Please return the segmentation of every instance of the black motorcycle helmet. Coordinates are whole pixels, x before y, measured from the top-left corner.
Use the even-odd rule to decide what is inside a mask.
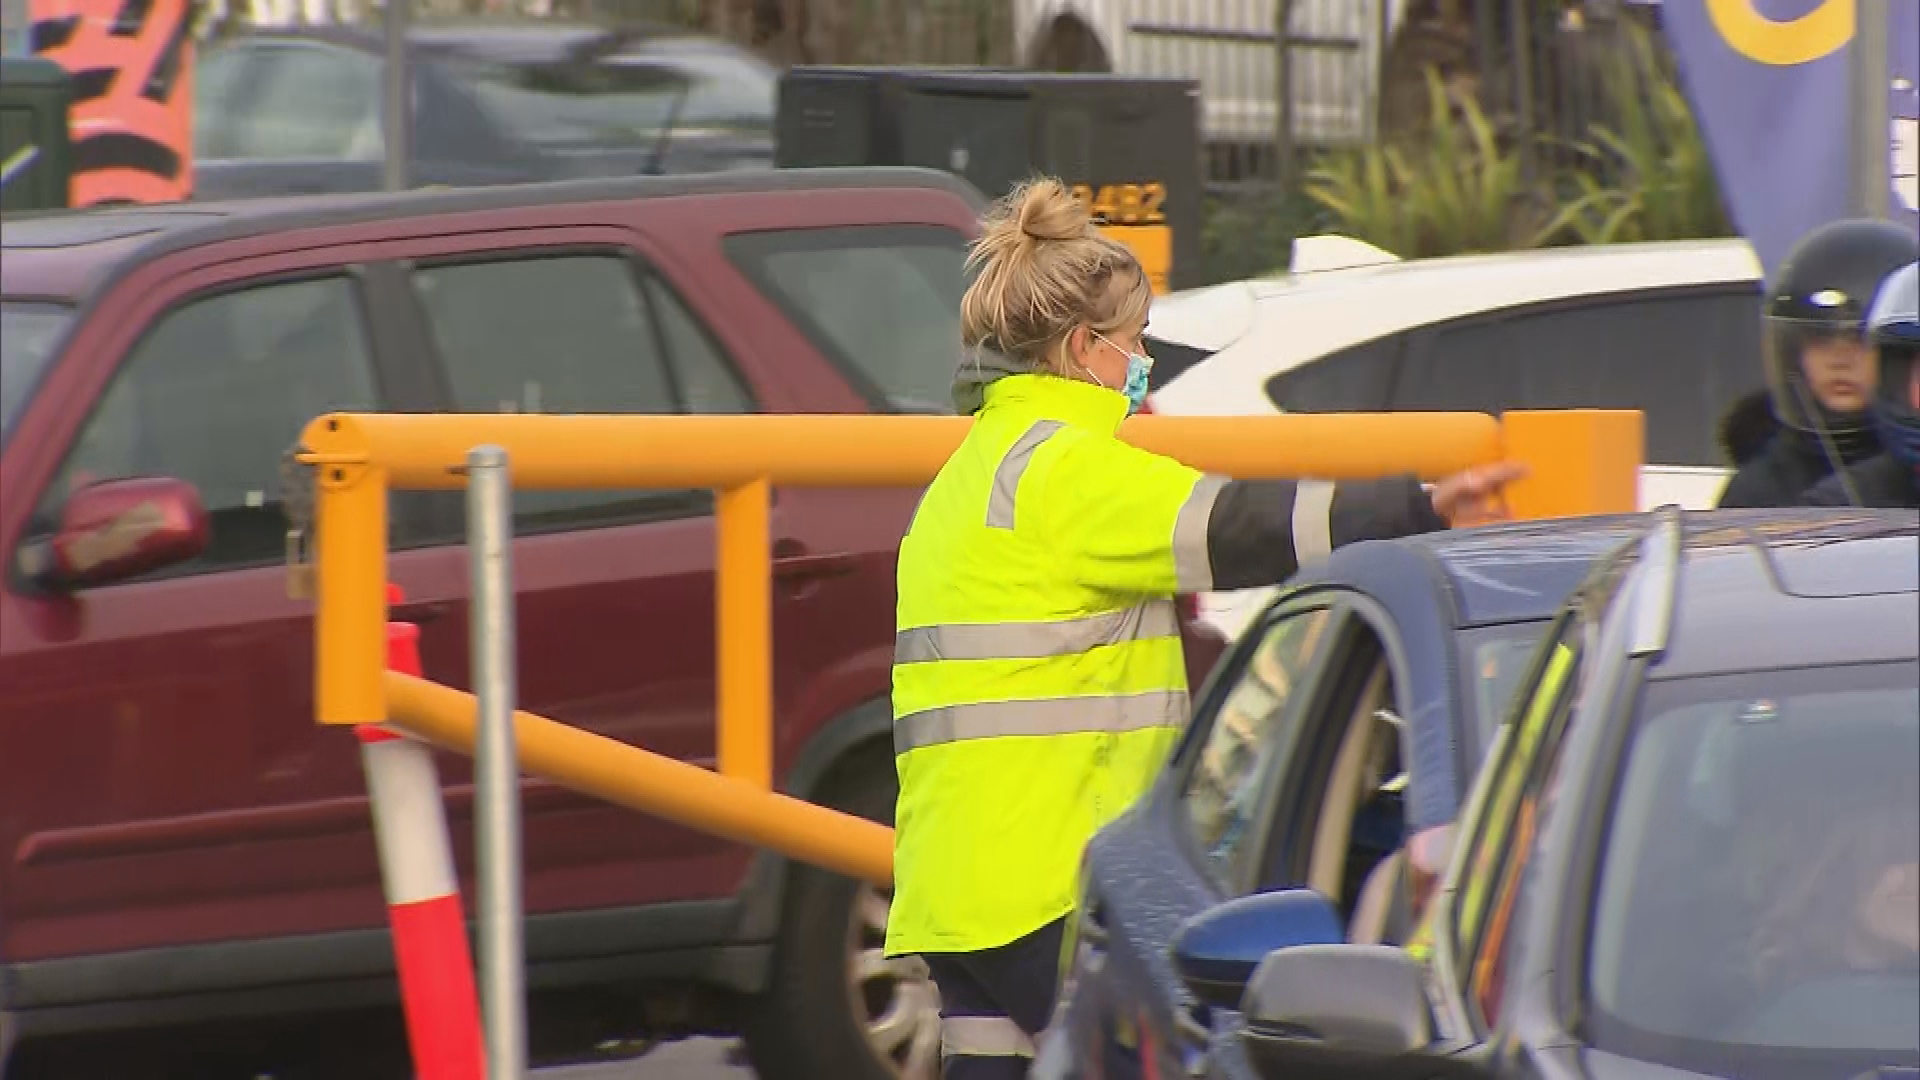
[[[1846,220],[1826,224],[1808,233],[1794,246],[1768,286],[1764,310],[1763,359],[1775,415],[1783,425],[1802,432],[1844,439],[1863,437],[1873,425],[1869,408],[1839,412],[1825,407],[1814,394],[1803,368],[1803,352],[1809,345],[1825,340],[1862,341],[1862,319],[1881,282],[1896,269],[1920,257],[1920,238],[1895,223],[1877,220]]]

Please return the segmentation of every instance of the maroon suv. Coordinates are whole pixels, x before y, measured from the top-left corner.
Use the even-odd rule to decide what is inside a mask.
[[[310,603],[288,597],[285,454],[306,420],[333,409],[423,412],[944,412],[976,193],[943,174],[913,170],[779,172],[116,210],[7,220],[0,269],[0,545],[9,569],[0,598],[0,974],[0,1033],[20,1070],[74,1075],[70,1052],[174,1054],[189,1077],[316,1063],[331,1075],[380,1076],[401,1051],[391,953],[356,741],[313,724]],[[852,882],[530,780],[523,787],[527,959],[535,1053],[552,1057],[658,1034],[740,1030],[763,1077],[878,1080],[938,1036],[912,972],[877,962],[885,899]],[[706,764],[714,758],[713,520],[707,491],[526,492],[516,496],[519,682],[524,707],[659,752]],[[889,820],[895,792],[888,703],[894,555],[916,495],[913,491],[780,490],[773,507],[777,778],[786,792]],[[397,493],[393,502],[391,575],[408,597],[398,616],[420,623],[427,676],[458,687],[468,683],[463,511],[458,493]],[[441,761],[463,873],[470,853],[470,776],[463,760]],[[1210,668],[1219,642],[1188,631],[1193,669]]]

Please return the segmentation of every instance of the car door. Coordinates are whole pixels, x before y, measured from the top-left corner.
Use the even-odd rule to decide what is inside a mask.
[[[11,859],[3,952],[12,961],[282,938],[381,923],[382,907],[356,744],[348,733],[318,728],[313,721],[311,603],[287,595],[282,459],[309,418],[334,409],[419,408],[399,360],[377,352],[372,327],[382,319],[382,300],[364,286],[357,247],[316,247],[293,254],[234,259],[217,248],[197,250],[115,292],[68,346],[65,362],[85,372],[56,406],[71,416],[43,446],[8,451],[42,454],[46,466],[24,474],[38,489],[34,530],[55,519],[66,493],[91,482],[138,475],[170,476],[195,486],[211,518],[211,544],[199,558],[134,579],[72,593],[37,593],[10,579],[7,669],[0,672],[0,782],[9,809],[0,820]],[[196,990],[195,978],[244,977],[244,966],[154,951],[154,962],[117,971],[115,990],[131,994]],[[409,549],[421,533],[413,502],[398,500],[393,517],[393,580],[430,591],[429,568]]]
[[[1304,729],[1312,725],[1323,684],[1321,659],[1347,618],[1335,595],[1307,591],[1262,621],[1234,650],[1152,796],[1098,836],[1089,849],[1063,994],[1071,998],[1074,1042],[1082,1059],[1101,1061],[1109,1078],[1140,1076],[1147,1060],[1161,1055],[1175,1062],[1199,1050],[1205,1026],[1171,967],[1167,951],[1180,922],[1226,898],[1255,891],[1247,884],[1258,861],[1258,814],[1268,788],[1292,775]]]
[[[752,387],[651,256],[645,239],[624,228],[583,226],[451,236],[388,246],[417,330],[418,347],[438,365],[442,410],[467,413],[738,413],[786,407],[777,388]],[[715,531],[708,491],[523,491],[514,493],[514,575],[520,706],[563,722],[680,760],[711,766],[715,753]],[[527,910],[534,914],[720,898],[730,893],[744,867],[745,853],[708,835],[530,779],[523,782]],[[462,633],[436,636],[430,629],[422,641],[427,675],[457,686],[469,686],[468,649]],[[444,499],[437,537],[448,565],[463,566],[461,503]],[[461,811],[466,807],[468,772],[463,762],[444,776]],[[442,598],[451,605],[450,624],[465,627],[466,595],[457,590]],[[776,500],[771,529],[780,537],[786,507]]]

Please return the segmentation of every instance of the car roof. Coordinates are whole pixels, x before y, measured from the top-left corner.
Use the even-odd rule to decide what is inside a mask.
[[[1270,377],[1344,348],[1407,330],[1492,311],[1599,295],[1719,285],[1752,289],[1757,301],[1763,270],[1752,249],[1743,239],[1620,244],[1409,260],[1235,282],[1171,294],[1155,301],[1148,332],[1157,339],[1215,354],[1170,379],[1155,395],[1156,406],[1176,412],[1209,412],[1252,395],[1264,402],[1264,385]]]
[[[1688,512],[1687,533],[1673,586],[1673,615],[1666,648],[1651,674],[1657,679],[1797,667],[1911,661],[1920,657],[1920,517],[1911,510],[1794,509],[1790,510]],[[1637,561],[1637,547],[1623,556]]]
[[[100,289],[123,269],[174,250],[283,231],[474,212],[654,198],[880,188],[928,188],[956,194],[977,208],[983,199],[968,183],[944,171],[899,167],[776,169],[668,176],[642,176],[472,188],[302,196],[65,211],[9,216],[0,223],[0,292],[10,299],[39,298],[79,303]]]
[[[1456,630],[1509,622],[1546,620],[1554,615],[1600,560],[1646,531],[1646,518],[1640,514],[1521,522],[1470,529],[1448,530],[1392,540],[1363,541],[1343,547],[1296,578],[1295,583],[1353,584],[1381,598],[1405,587],[1381,588],[1390,579],[1422,581],[1444,621]]]

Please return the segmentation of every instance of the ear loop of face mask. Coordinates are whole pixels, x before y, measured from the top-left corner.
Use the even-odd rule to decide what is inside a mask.
[[[1096,331],[1089,329],[1089,333],[1095,338],[1121,354],[1128,362],[1130,367],[1138,357],[1146,360],[1151,371],[1151,357],[1144,354],[1137,354],[1120,346]],[[1081,365],[1083,371],[1099,385],[1103,388],[1111,390],[1089,369]]]

